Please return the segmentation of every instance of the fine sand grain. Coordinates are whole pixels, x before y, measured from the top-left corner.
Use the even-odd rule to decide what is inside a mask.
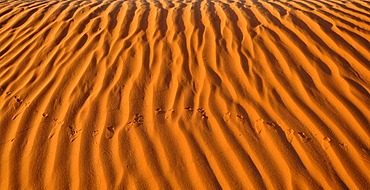
[[[0,0],[0,189],[239,189],[370,189],[370,0],[189,0],[185,1],[157,0]]]

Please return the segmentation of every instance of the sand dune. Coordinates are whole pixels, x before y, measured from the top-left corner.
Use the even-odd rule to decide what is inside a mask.
[[[254,0],[238,1],[214,0],[198,1],[142,0],[138,1],[80,0],[0,0],[0,189],[237,189],[369,189],[370,181],[370,0]]]

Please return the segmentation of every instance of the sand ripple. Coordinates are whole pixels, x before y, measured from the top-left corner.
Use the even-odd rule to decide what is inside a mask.
[[[160,0],[151,1],[75,0],[0,0],[0,189],[222,189],[368,189],[370,185],[370,137],[370,0],[255,0],[251,1],[201,0],[176,1]]]

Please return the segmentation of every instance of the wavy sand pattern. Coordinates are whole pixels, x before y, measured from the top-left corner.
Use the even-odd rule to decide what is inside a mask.
[[[65,0],[0,0],[0,189],[221,189],[368,189],[370,185],[370,7],[370,0],[263,0],[229,1],[224,0],[184,1],[157,0],[153,1]]]

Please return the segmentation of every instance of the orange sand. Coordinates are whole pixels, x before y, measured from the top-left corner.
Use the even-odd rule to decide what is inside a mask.
[[[370,189],[370,0],[255,0],[237,1],[215,0],[199,1],[141,0],[119,1],[107,0],[0,0],[0,189],[275,189]]]

